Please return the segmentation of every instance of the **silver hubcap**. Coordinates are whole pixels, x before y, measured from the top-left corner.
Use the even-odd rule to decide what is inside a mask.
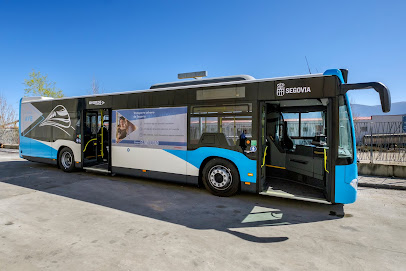
[[[61,162],[64,168],[70,168],[70,166],[71,166],[73,162],[73,158],[71,154],[68,152],[64,152],[61,157]]]
[[[228,188],[231,185],[232,181],[232,175],[229,169],[225,167],[220,165],[215,165],[217,166],[212,167],[208,174],[210,184],[215,188],[219,190],[224,190]]]

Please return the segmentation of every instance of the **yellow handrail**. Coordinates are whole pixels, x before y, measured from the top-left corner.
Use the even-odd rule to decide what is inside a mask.
[[[263,163],[261,167],[261,168],[265,165],[265,161],[266,153],[268,146],[266,146],[264,153],[263,159]]]
[[[326,166],[327,162],[327,156],[326,149],[324,149],[324,168],[327,173],[329,173],[329,171],[327,169],[327,164]]]
[[[83,152],[85,152],[87,147],[90,142],[97,139],[98,138],[94,138],[94,139],[89,140],[87,144],[86,144],[84,149]]]

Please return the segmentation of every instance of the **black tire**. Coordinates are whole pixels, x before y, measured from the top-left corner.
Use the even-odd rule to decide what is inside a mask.
[[[67,147],[64,147],[60,152],[59,154],[58,161],[59,166],[63,171],[68,172],[72,172],[75,168],[75,162],[73,153],[71,149]]]
[[[214,158],[207,163],[203,169],[202,173],[202,177],[203,183],[206,189],[213,194],[217,196],[226,197],[231,196],[237,193],[239,189],[240,177],[237,169],[234,164],[226,160],[219,158]]]

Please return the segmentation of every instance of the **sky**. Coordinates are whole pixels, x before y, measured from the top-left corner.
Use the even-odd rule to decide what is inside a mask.
[[[308,74],[307,59],[312,73],[321,73],[330,68],[349,68],[349,83],[377,81],[383,82],[391,90],[392,102],[406,101],[405,91],[406,53],[406,1],[236,1],[175,1],[80,0],[37,1],[0,0],[0,92],[16,109],[20,98],[24,95],[24,81],[33,69],[47,75],[66,96],[87,95],[91,90],[92,80],[97,80],[104,93],[148,89],[152,84],[177,81],[177,73],[207,70],[209,77],[249,74],[257,78],[266,78]],[[350,92],[350,102],[368,105],[379,105],[379,95],[371,90],[359,90]]]

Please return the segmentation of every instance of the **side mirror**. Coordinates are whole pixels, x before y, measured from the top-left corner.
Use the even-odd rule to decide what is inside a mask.
[[[341,85],[341,94],[345,94],[348,90],[367,89],[373,89],[377,92],[378,92],[380,96],[381,104],[382,111],[386,113],[390,111],[391,107],[391,98],[389,89],[383,84],[379,82],[371,82],[367,83],[345,84]]]

